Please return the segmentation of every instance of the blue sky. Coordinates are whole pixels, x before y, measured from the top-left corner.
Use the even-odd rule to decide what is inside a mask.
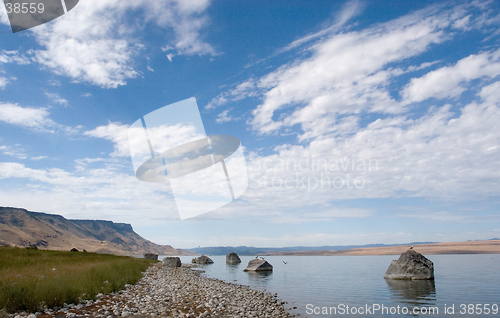
[[[286,1],[260,2],[192,0],[188,1],[140,0],[82,0],[73,10],[49,23],[13,35],[4,8],[0,12],[0,205],[64,215],[68,218],[101,219],[130,223],[139,234],[153,241],[181,248],[222,245],[278,246],[335,245],[488,239],[500,236],[500,107],[500,8],[496,1],[435,2],[431,1]],[[207,134],[226,134],[238,137],[244,147],[250,187],[237,201],[196,218],[180,221],[172,193],[166,185],[141,182],[135,178],[128,149],[127,128],[142,116],[161,107],[195,96]]]

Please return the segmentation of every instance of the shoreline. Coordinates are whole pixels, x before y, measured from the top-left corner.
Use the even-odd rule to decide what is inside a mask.
[[[191,269],[195,266],[184,264],[179,268],[165,268],[160,261],[144,272],[144,277],[135,285],[126,285],[125,289],[113,294],[105,295],[100,295],[96,301],[89,300],[77,305],[71,304],[63,308],[49,309],[35,314],[21,313],[8,314],[4,317],[17,318],[32,318],[65,317],[69,318],[84,317],[112,318],[119,317],[184,317],[189,318],[228,317],[263,317],[274,318],[297,317],[289,312],[290,308],[285,308],[286,302],[278,299],[276,294],[267,293],[251,289],[247,286],[238,285],[202,276],[203,271]]]
[[[482,254],[500,254],[500,240],[489,240],[485,241],[473,241],[451,242],[424,244],[415,244],[414,249],[423,254],[428,255],[439,255]],[[260,254],[264,256],[364,256],[387,255],[399,255],[404,252],[410,247],[407,245],[395,245],[395,246],[369,247],[338,250],[315,250],[286,252],[266,253]]]

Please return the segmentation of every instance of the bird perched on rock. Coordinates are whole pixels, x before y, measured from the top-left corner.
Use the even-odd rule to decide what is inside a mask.
[[[412,246],[408,249],[412,249],[413,251],[414,246]]]

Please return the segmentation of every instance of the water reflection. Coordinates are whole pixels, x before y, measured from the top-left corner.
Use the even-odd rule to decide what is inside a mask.
[[[228,280],[233,282],[233,283],[238,281],[237,276],[239,269],[240,271],[239,267],[240,263],[236,264],[227,264],[226,262],[226,276]]]
[[[386,283],[389,285],[390,289],[393,294],[393,299],[403,304],[408,304],[412,306],[419,306],[426,305],[430,306],[436,304],[436,295],[435,280],[397,280],[385,279]]]
[[[249,283],[261,286],[263,286],[267,285],[267,281],[271,280],[272,278],[273,272],[271,271],[248,271]]]

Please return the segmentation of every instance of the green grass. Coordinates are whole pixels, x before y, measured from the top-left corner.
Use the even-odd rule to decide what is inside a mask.
[[[152,260],[102,254],[73,252],[53,251],[0,247],[0,310],[4,312],[24,311],[35,312],[45,307],[61,306],[65,303],[76,303],[85,299],[95,299],[97,294],[101,293],[105,294],[118,291],[124,288],[125,284],[134,284],[141,278],[144,271],[156,261]]]

